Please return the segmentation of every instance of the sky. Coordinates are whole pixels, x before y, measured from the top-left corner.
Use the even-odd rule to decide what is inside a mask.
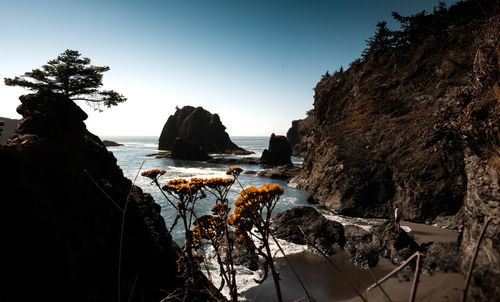
[[[16,112],[19,96],[29,92],[21,88],[5,86],[2,78],[17,76],[41,66],[67,49],[77,50],[95,65],[111,67],[103,76],[103,88],[116,90],[128,98],[127,102],[100,113],[82,103],[78,103],[89,115],[86,124],[90,131],[100,136],[159,136],[165,122],[175,111],[176,106],[201,106],[213,113],[218,113],[230,136],[268,136],[272,133],[285,134],[293,120],[305,118],[305,112],[313,107],[314,87],[326,70],[332,72],[360,57],[366,39],[373,35],[377,21],[386,20],[394,27],[390,14],[394,10],[406,16],[423,10],[432,11],[439,1],[421,0],[284,1],[260,0],[212,0],[114,1],[0,0],[0,117],[21,118]],[[449,5],[456,1],[442,1]]]

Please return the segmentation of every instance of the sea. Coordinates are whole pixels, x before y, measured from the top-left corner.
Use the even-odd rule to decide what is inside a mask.
[[[230,177],[225,174],[230,165],[163,158],[159,159],[148,155],[158,153],[158,137],[149,136],[111,137],[101,137],[124,145],[122,146],[108,148],[114,155],[125,176],[134,182],[146,192],[151,194],[162,209],[161,214],[169,228],[173,224],[177,214],[175,210],[168,202],[156,186],[151,183],[150,179],[140,176],[140,172],[152,169],[165,169],[167,173],[160,178],[162,184],[170,180],[180,178],[189,179],[195,177],[199,178]],[[288,186],[285,181],[258,176],[244,173],[248,171],[259,172],[265,168],[259,165],[236,165],[244,169],[239,178],[240,185],[234,184],[228,196],[229,203],[233,205],[243,188],[254,186],[258,187],[267,184],[277,184],[285,188],[284,192],[274,211],[273,216],[288,209],[298,206],[307,204],[305,191]],[[260,157],[264,149],[268,147],[269,137],[254,136],[256,137],[230,137],[234,143],[246,150],[254,152],[250,155],[234,155],[212,154],[212,156],[233,158],[244,157]],[[197,202],[196,209],[198,216],[209,214],[212,207],[215,203],[215,198],[208,197]],[[184,232],[178,225],[174,228],[171,234],[174,241],[180,245],[184,244]],[[298,157],[292,157],[292,163],[301,167],[303,159]]]
[[[230,166],[223,164],[218,164],[195,161],[178,160],[166,158],[156,158],[147,155],[158,153],[158,137],[123,137],[100,137],[104,139],[114,141],[124,145],[117,147],[108,147],[115,157],[125,176],[154,197],[156,203],[161,205],[161,213],[169,230],[174,222],[177,213],[150,179],[140,176],[140,172],[152,169],[165,169],[166,173],[160,179],[161,184],[177,178],[189,179],[195,177],[199,178],[228,177],[225,173]],[[306,246],[294,244],[278,239],[278,243],[287,256],[289,261],[293,262],[304,282],[317,301],[342,301],[352,298],[355,294],[321,256]],[[285,181],[244,173],[249,171],[258,172],[266,168],[259,165],[237,165],[245,170],[238,179],[241,184],[234,184],[228,196],[229,203],[234,209],[234,204],[242,189],[251,186],[260,186],[273,183],[284,187],[284,192],[274,210],[272,216],[294,207],[308,205],[305,191],[288,185]],[[237,282],[240,301],[275,301],[275,294],[273,282],[270,276],[260,285],[254,281],[263,277],[263,270],[252,271],[243,266],[235,266],[237,273]],[[304,294],[294,274],[282,255],[277,244],[273,241],[270,246],[275,259],[275,264],[280,272],[282,291],[285,301],[294,301],[303,296]],[[232,141],[239,146],[255,153],[251,155],[234,155],[212,154],[212,156],[233,158],[242,157],[260,157],[269,142],[269,137],[231,137]],[[331,258],[342,271],[355,279],[359,286],[367,286],[373,281],[366,271],[354,266],[344,252],[339,252]],[[372,219],[347,217],[316,207],[327,218],[348,225],[356,225],[366,229],[380,222]],[[204,273],[218,288],[221,281],[215,254],[207,250],[206,257],[208,264]],[[214,197],[208,197],[196,202],[196,211],[198,216],[209,214],[215,202]],[[179,222],[172,230],[171,234],[174,241],[181,247],[184,243],[184,232]],[[379,277],[387,273],[392,267],[378,265],[373,272]],[[292,161],[295,166],[302,166],[303,158],[293,157]],[[228,298],[230,293],[225,286],[221,292]]]

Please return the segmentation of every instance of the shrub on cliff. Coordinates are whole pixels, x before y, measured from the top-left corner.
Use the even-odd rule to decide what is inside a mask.
[[[37,91],[47,89],[57,93],[61,93],[73,101],[81,100],[93,105],[96,109],[100,109],[101,104],[109,108],[125,101],[126,97],[112,90],[101,90],[103,73],[109,70],[109,66],[98,66],[90,65],[91,60],[88,58],[80,58],[81,54],[77,51],[68,49],[55,59],[48,62],[39,69],[35,69],[22,75],[11,78],[4,78],[5,85],[10,86],[19,86],[30,90]]]

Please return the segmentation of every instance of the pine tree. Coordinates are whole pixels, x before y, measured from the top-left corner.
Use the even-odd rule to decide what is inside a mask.
[[[14,78],[4,78],[5,84],[9,86],[19,86],[33,91],[37,91],[43,89],[48,89],[54,92],[63,94],[70,99],[84,101],[98,109],[103,105],[109,108],[127,100],[124,96],[112,90],[101,90],[103,73],[110,70],[108,66],[98,66],[90,65],[91,61],[89,58],[80,58],[81,54],[77,51],[68,49],[55,59],[48,62],[39,69],[34,69]]]

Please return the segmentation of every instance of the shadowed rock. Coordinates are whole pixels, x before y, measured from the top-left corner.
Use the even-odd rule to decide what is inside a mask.
[[[333,221],[327,219],[312,207],[302,206],[288,210],[277,215],[273,220],[273,227],[275,235],[279,238],[298,244],[306,244],[304,237],[298,228],[300,226],[311,242],[320,248],[329,255],[335,254],[334,246],[343,247],[345,243],[344,228],[340,223]]]
[[[211,158],[204,149],[193,143],[185,141],[182,139],[178,138],[175,143],[171,154],[171,158],[176,159],[190,160],[203,161],[207,160]]]
[[[167,291],[184,286],[185,279],[177,275],[176,260],[178,256],[160,211],[160,207],[149,194],[144,193],[125,178],[115,159],[98,137],[90,133],[83,122],[88,117],[81,109],[63,95],[46,92],[22,96],[18,112],[23,116],[14,135],[7,144],[0,146],[0,187],[0,237],[2,241],[0,252],[0,301],[116,301],[119,251],[122,222],[122,210],[128,201],[125,219],[121,265],[121,297],[133,301],[158,301],[165,297]]]
[[[287,140],[285,136],[277,136],[273,133],[270,138],[268,148],[263,151],[260,161],[262,164],[277,165],[286,165],[291,164],[291,155],[292,153],[290,145]]]
[[[218,114],[212,114],[201,107],[186,106],[174,112],[176,113],[170,116],[164,126],[159,139],[159,150],[173,150],[174,145],[178,137],[186,141],[192,142],[202,148],[209,153],[251,154],[252,152],[247,151],[239,147],[232,142],[225,130],[226,128],[221,122]]]

